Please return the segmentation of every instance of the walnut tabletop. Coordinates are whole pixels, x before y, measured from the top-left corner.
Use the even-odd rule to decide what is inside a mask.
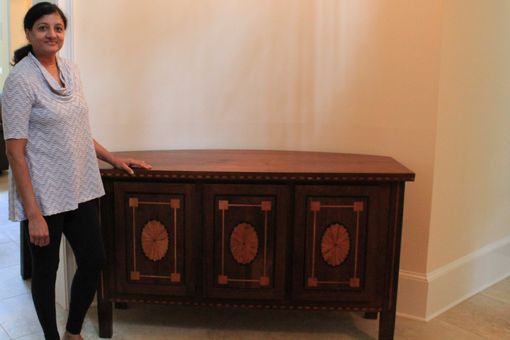
[[[152,170],[135,169],[135,177],[161,177],[206,179],[212,177],[217,178],[256,179],[258,175],[272,176],[274,180],[298,179],[331,180],[340,180],[399,181],[414,181],[415,174],[410,170],[390,157],[381,156],[320,152],[257,150],[170,150],[166,151],[140,151],[114,152],[117,156],[137,158],[154,166]],[[101,173],[103,177],[125,177],[130,176],[120,170],[114,169],[108,164],[100,162]]]

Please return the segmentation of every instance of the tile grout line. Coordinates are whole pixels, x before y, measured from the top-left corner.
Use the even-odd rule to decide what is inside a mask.
[[[0,328],[9,338],[10,339],[12,340],[13,339],[10,335],[5,329],[1,323],[0,324]]]
[[[483,291],[479,293],[484,297],[488,298],[496,302],[502,303],[502,304],[510,306],[510,304],[509,300],[499,299],[501,298],[495,297]]]

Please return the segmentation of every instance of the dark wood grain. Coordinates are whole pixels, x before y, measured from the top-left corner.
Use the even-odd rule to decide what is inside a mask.
[[[413,172],[390,157],[333,153],[253,150],[176,150],[120,152],[115,155],[141,159],[153,165],[153,170],[136,169],[134,177],[102,163],[101,169],[106,195],[100,200],[101,220],[108,259],[102,278],[98,296],[100,336],[112,335],[112,302],[182,304],[205,306],[310,310],[346,310],[368,312],[372,318],[379,314],[379,339],[392,339],[394,333],[402,224],[404,184],[416,177]],[[167,254],[161,259],[152,258],[140,250],[144,227],[156,220],[167,228],[170,241]],[[179,276],[168,279],[169,266],[172,262]],[[173,202],[180,201],[177,215],[171,208]],[[254,245],[256,252],[244,249],[245,245]],[[333,256],[329,251],[333,248],[337,249]]]

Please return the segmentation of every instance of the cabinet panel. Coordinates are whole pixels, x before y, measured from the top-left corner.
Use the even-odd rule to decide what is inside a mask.
[[[294,255],[293,296],[298,299],[320,301],[342,301],[369,302],[373,305],[381,305],[380,293],[384,288],[384,262],[386,255],[385,245],[387,241],[389,199],[390,189],[388,185],[381,184],[372,186],[297,186],[296,191],[296,218],[294,232]]]
[[[115,252],[116,260],[116,285],[118,293],[133,293],[157,295],[184,296],[194,292],[194,275],[193,264],[194,250],[192,214],[194,210],[193,201],[193,185],[180,185],[157,183],[126,183],[115,183],[115,232],[117,240]]]
[[[220,185],[207,185],[204,191],[205,226],[204,259],[206,263],[206,296],[215,298],[254,299],[269,299],[282,298],[284,293],[283,285],[285,272],[285,257],[288,191],[285,187],[278,186]]]

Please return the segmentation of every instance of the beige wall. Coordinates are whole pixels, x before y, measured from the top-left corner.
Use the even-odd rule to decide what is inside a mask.
[[[289,0],[213,1],[155,0],[140,5],[139,1],[113,0],[107,1],[75,1],[75,51],[90,104],[93,129],[97,138],[111,149],[222,148],[251,148],[317,150],[391,155],[417,172],[417,181],[408,186],[406,205],[402,268],[425,272],[432,182],[438,86],[440,9],[438,0],[406,1],[345,1]]]
[[[445,0],[438,121],[430,237],[428,271],[432,271],[443,265],[497,241],[510,237],[510,95],[510,1],[504,0],[478,1],[474,0]]]
[[[10,40],[11,38],[10,47],[10,53],[9,53],[11,60],[13,55],[14,50],[18,49],[19,47],[24,46],[27,42],[23,27],[23,20],[26,13],[28,9],[32,5],[32,1],[28,0],[10,0]]]
[[[497,274],[481,274],[487,262],[504,276],[508,256],[499,260],[487,255],[501,241],[510,240],[509,113],[509,42],[510,2],[503,0],[341,0],[217,0],[213,1],[155,0],[142,4],[135,0],[74,1],[75,57],[81,68],[95,136],[111,149],[250,148],[314,150],[391,155],[416,172],[416,182],[407,185],[401,265],[402,271],[400,310],[423,320],[497,279]],[[456,284],[474,276],[488,277],[486,281],[471,280],[472,285],[463,292]]]
[[[9,68],[9,49],[8,26],[8,20],[9,22],[8,13],[8,4],[7,0],[0,0],[0,93],[3,86],[3,84],[8,74]]]

